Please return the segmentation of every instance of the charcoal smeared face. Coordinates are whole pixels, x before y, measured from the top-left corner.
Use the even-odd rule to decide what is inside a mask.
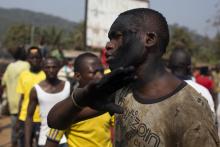
[[[142,61],[144,57],[145,51],[144,43],[141,40],[140,36],[138,35],[139,33],[133,24],[131,18],[128,16],[119,16],[115,21],[111,27],[109,33],[109,37],[111,45],[112,43],[112,48],[108,49],[108,46],[107,49],[107,61],[109,65],[112,70],[121,67],[136,66]]]

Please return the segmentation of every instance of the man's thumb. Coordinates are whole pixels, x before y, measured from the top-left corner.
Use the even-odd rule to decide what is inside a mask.
[[[110,103],[105,106],[105,110],[111,113],[115,113],[122,114],[124,110],[123,109],[121,106],[117,105],[114,103]]]

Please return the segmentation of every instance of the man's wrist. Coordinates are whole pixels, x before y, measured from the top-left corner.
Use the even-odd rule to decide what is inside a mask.
[[[75,87],[72,92],[71,97],[73,103],[77,108],[81,108],[82,109],[84,107],[89,105],[88,96],[89,95],[87,87],[81,88]]]
[[[71,95],[71,97],[73,104],[76,108],[81,109],[84,107],[82,106],[76,102],[76,93],[75,95],[76,90],[74,90]]]

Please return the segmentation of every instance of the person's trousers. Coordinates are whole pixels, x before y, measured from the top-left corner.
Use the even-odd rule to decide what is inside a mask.
[[[18,118],[16,117],[18,117],[17,114],[12,114],[10,115],[11,121],[11,140],[12,146],[16,146],[17,144],[18,139],[17,141],[18,138],[16,137],[18,136],[18,132],[16,130],[15,126]]]
[[[58,147],[67,147],[69,146],[65,143],[63,144],[59,144]],[[42,145],[38,145],[38,147],[44,147],[44,145],[40,146]]]
[[[31,136],[32,140],[31,138],[31,144],[36,147],[38,143],[39,134],[40,128],[40,123],[37,123],[33,122],[32,128],[32,132]],[[19,121],[20,125],[18,126],[20,126],[18,134],[18,146],[20,147],[24,147],[25,145],[25,122],[20,120]]]

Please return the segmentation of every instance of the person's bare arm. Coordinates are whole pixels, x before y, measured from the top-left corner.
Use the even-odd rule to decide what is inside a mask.
[[[21,94],[20,97],[18,105],[18,113],[16,122],[15,127],[16,130],[18,131],[20,127],[19,118],[20,114],[23,101],[24,97],[24,94]]]
[[[73,95],[68,98],[56,104],[50,111],[48,115],[48,125],[52,128],[60,129],[64,129],[69,128],[70,124],[75,123],[82,120],[93,117],[108,111],[110,112],[117,113],[122,113],[122,108],[115,104],[114,105],[114,100],[109,97],[116,91],[129,83],[134,79],[133,72],[133,68],[129,68],[125,69],[121,68],[109,74],[99,81],[94,82],[87,85],[86,87],[74,90]],[[78,105],[84,108],[81,109],[76,105]]]
[[[77,108],[73,103],[71,97],[68,98],[56,104],[50,111],[48,115],[48,123],[49,127],[58,129],[62,130],[67,128],[73,123],[75,123],[88,118],[94,117],[98,115],[102,114],[102,113],[88,107],[86,107],[82,109]]]
[[[25,147],[30,147],[32,146],[31,143],[32,126],[33,122],[33,117],[36,107],[38,103],[37,95],[36,92],[35,88],[32,88],[30,95],[30,100],[28,105],[27,114],[27,115],[25,123]]]
[[[18,117],[20,114],[22,105],[24,97],[24,94],[21,94],[20,97],[18,107]]]
[[[52,141],[48,139],[47,140],[45,146],[46,147],[59,147],[59,142]]]

